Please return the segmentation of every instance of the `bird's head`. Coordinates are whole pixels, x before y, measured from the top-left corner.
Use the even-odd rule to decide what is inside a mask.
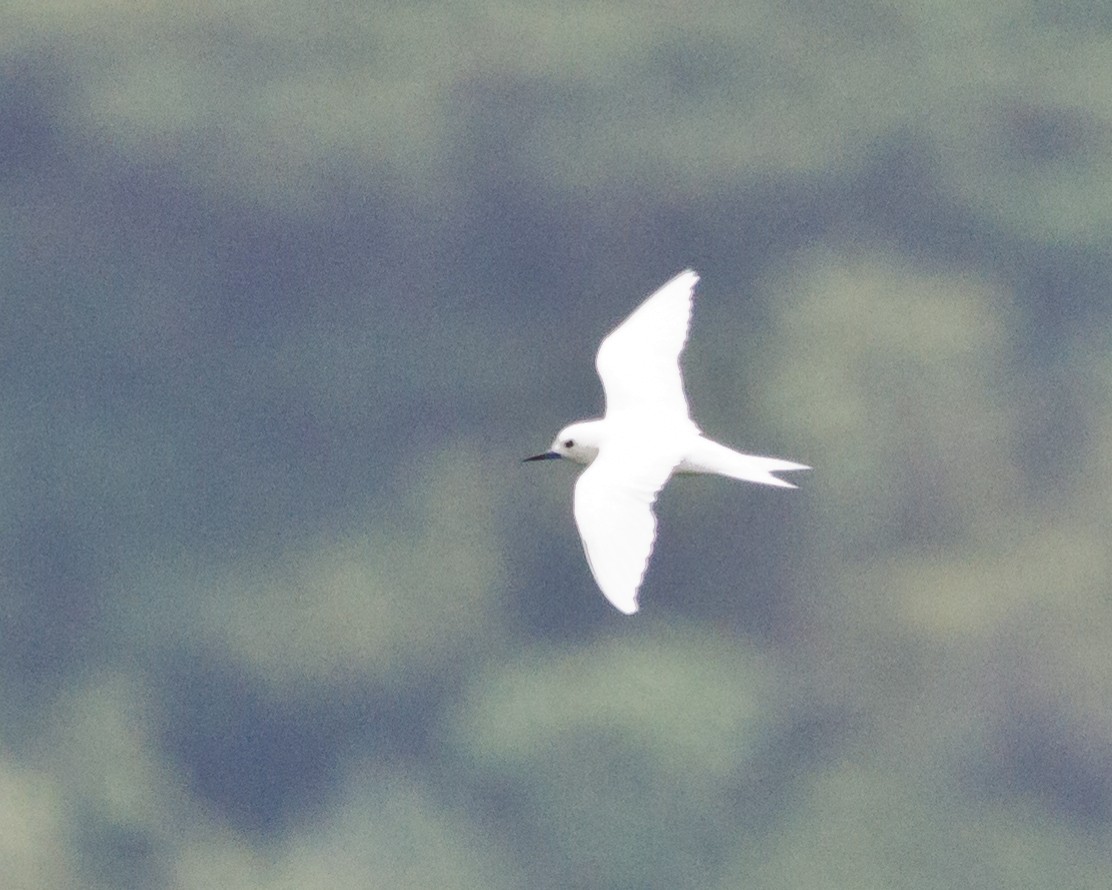
[[[527,462],[562,458],[583,464],[590,464],[597,456],[601,442],[601,421],[591,420],[571,424],[560,431],[547,452],[523,459]]]

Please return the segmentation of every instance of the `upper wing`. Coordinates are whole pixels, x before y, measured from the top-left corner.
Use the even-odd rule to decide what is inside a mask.
[[[679,358],[687,338],[692,308],[693,289],[699,278],[693,270],[686,270],[669,281],[649,297],[623,322],[603,340],[597,355],[596,366],[606,393],[606,417],[627,412],[647,412],[662,420],[690,420],[681,377]]]
[[[602,450],[597,458],[580,476],[575,487],[574,514],[590,569],[605,597],[624,614],[632,614],[638,610],[637,595],[655,541],[656,519],[651,506],[670,475],[680,455],[654,449],[655,453],[644,456],[630,448],[610,445]]]

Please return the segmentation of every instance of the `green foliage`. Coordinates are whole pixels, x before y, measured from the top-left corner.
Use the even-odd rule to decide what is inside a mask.
[[[807,438],[802,449],[825,470],[816,484],[832,492],[827,504],[842,515],[826,523],[841,545],[865,556],[880,543],[934,549],[941,544],[975,540],[980,529],[995,527],[1001,514],[1016,510],[1021,499],[1015,454],[1018,418],[1014,407],[1008,293],[960,271],[920,270],[884,257],[845,257],[826,253],[795,258],[788,273],[767,285],[780,315],[766,366],[774,376],[782,425],[790,425],[792,439]]]
[[[604,642],[575,652],[538,654],[514,665],[495,667],[464,697],[453,733],[459,752],[481,782],[519,799],[519,820],[514,829],[524,858],[532,856],[531,838],[545,837],[544,860],[538,870],[552,885],[630,887],[652,885],[703,886],[739,817],[736,803],[748,769],[764,746],[762,705],[768,694],[767,668],[724,638],[675,632]]]
[[[492,517],[497,501],[481,480],[492,470],[461,444],[452,455],[430,456],[425,466],[407,467],[400,500],[359,533],[333,530],[322,540],[308,542],[277,557],[261,552],[215,577],[200,575],[201,590],[177,590],[174,597],[189,609],[173,608],[159,625],[163,646],[176,646],[181,637],[230,657],[273,694],[313,697],[321,687],[343,690],[356,686],[421,682],[452,665],[465,664],[476,645],[492,645],[499,638],[505,609],[499,540]],[[163,577],[145,581],[145,586],[173,583]]]
[[[689,8],[626,3],[136,3],[10,3],[0,41],[0,864],[5,887],[949,887],[1105,886],[1112,835],[1112,559],[1108,556],[1112,420],[1108,293],[1112,293],[1112,18],[1099,3],[714,2]],[[660,500],[662,535],[641,615],[624,622],[594,592],[570,524],[570,473],[517,464],[600,398],[590,361],[599,337],[653,286],[688,264],[704,273],[686,365],[697,416],[716,437],[815,465],[795,493],[713,484],[678,484]]]

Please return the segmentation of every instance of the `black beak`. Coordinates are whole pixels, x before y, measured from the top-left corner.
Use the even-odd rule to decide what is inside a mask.
[[[546,460],[560,459],[561,455],[553,450],[548,452],[525,458],[523,462]]]

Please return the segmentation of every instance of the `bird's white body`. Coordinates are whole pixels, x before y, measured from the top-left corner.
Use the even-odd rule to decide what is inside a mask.
[[[690,417],[678,361],[688,333],[696,273],[687,269],[656,291],[602,342],[595,362],[607,396],[605,417],[573,423],[560,431],[548,452],[528,460],[558,457],[589,465],[575,484],[574,514],[591,571],[606,598],[623,613],[632,614],[638,610],[637,595],[655,539],[656,521],[652,506],[659,491],[673,473],[717,474],[745,481],[788,488],[796,487],[772,474],[809,468],[786,460],[740,453],[704,437]]]

